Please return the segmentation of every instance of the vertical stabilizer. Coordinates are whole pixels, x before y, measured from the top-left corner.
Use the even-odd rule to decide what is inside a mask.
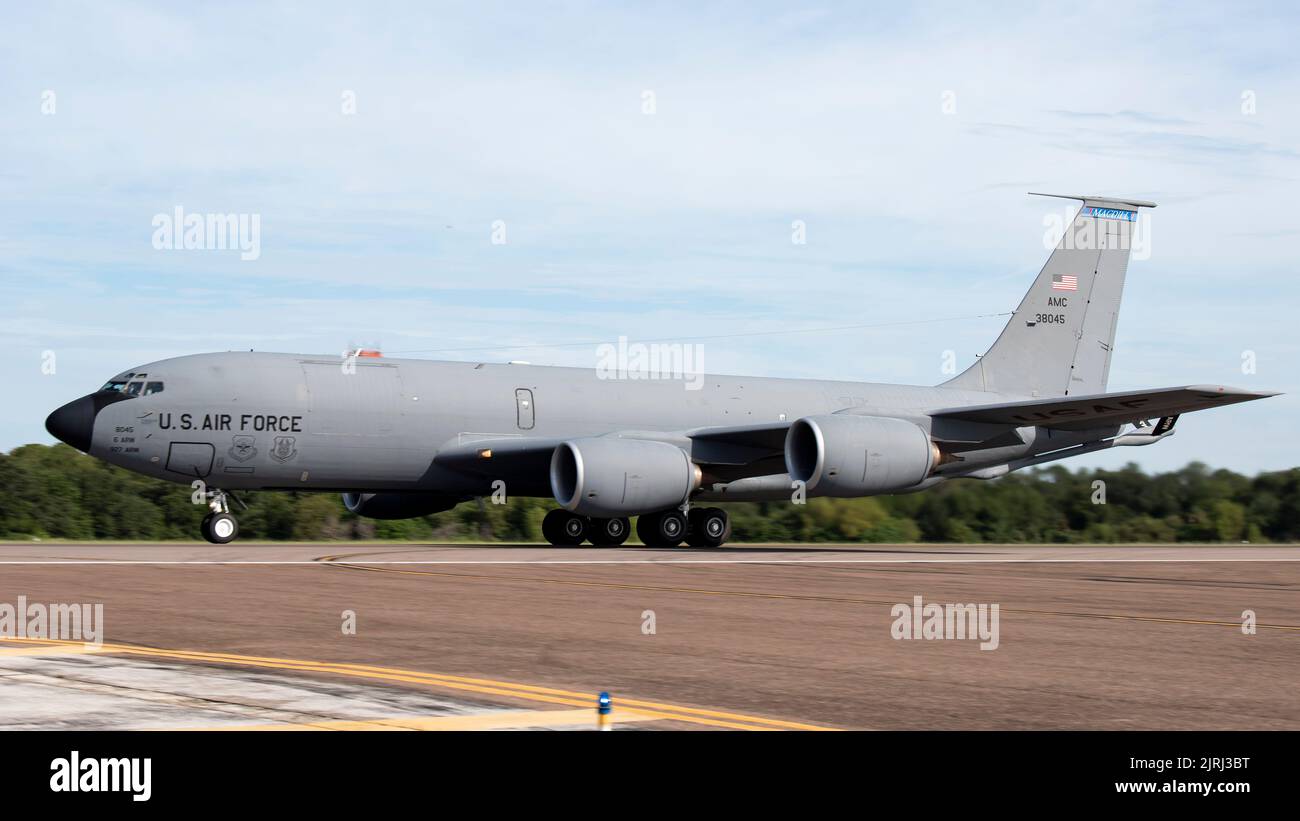
[[[1008,323],[991,348],[971,367],[944,385],[949,387],[1042,397],[1105,392],[1121,297],[1140,207],[1156,207],[1152,202],[1097,196],[1048,195],[1080,200],[1083,204]]]

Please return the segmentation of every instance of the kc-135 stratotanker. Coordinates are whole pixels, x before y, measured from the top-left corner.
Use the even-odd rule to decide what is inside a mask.
[[[705,503],[905,493],[957,478],[991,479],[1022,468],[1117,446],[1148,445],[1169,437],[1181,413],[1273,396],[1213,384],[1106,393],[1117,320],[1138,210],[1155,203],[1111,197],[1070,196],[1083,204],[997,340],[970,368],[940,386],[925,386],[707,375],[688,392],[679,381],[600,378],[596,370],[524,365],[248,352],[209,353],[160,360],[124,371],[95,392],[56,409],[45,422],[51,435],[95,457],[146,475],[197,485],[210,509],[200,529],[207,540],[226,544],[239,534],[226,492],[248,489],[341,492],[348,510],[376,519],[429,515],[501,489],[512,495],[553,497],[558,506],[544,518],[544,536],[554,545],[621,545],[637,515],[637,535],[649,546],[721,546],[732,534],[726,511]]]

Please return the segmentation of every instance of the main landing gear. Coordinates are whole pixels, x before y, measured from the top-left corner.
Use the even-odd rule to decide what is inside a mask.
[[[676,547],[684,542],[693,547],[719,547],[728,540],[732,532],[728,514],[720,508],[694,508],[687,514],[675,509],[640,515],[636,527],[638,537],[649,547]],[[577,546],[588,540],[595,546],[611,547],[623,544],[629,536],[631,528],[627,517],[605,519],[584,517],[565,510],[557,509],[549,512],[543,520],[543,536],[554,546]]]
[[[544,537],[554,546],[577,546],[588,540],[595,546],[611,547],[623,544],[630,533],[631,527],[628,518],[612,518],[608,519],[583,517],[565,510],[558,509],[548,512],[543,521],[542,528]]]
[[[688,533],[686,538],[687,544],[693,547],[719,547],[729,540],[732,534],[732,529],[728,514],[720,508],[692,508],[688,518]]]
[[[219,490],[212,490],[207,493],[209,500],[208,504],[211,511],[203,519],[200,526],[200,532],[204,539],[213,544],[226,544],[234,540],[238,535],[239,530],[237,520],[229,511],[226,492]]]

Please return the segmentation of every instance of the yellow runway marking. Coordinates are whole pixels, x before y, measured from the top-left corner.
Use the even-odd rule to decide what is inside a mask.
[[[403,682],[575,707],[585,707],[594,717],[594,693],[583,693],[524,684],[351,663],[326,662],[197,651],[175,650],[105,643],[99,651],[105,653],[151,657],[202,663],[224,664],[333,674],[376,680]],[[615,710],[641,716],[743,730],[828,730],[833,728],[776,719],[620,697],[615,695]],[[43,642],[48,645],[81,644],[49,640],[29,640]]]
[[[213,731],[294,731],[302,730],[319,731],[440,731],[495,730],[540,727],[596,727],[594,709],[573,709],[569,710],[506,710],[479,714],[423,717],[417,716],[383,719],[323,721],[303,723],[287,723],[252,725],[224,725],[199,729]],[[611,723],[655,721],[663,719],[645,715],[610,715]]]
[[[0,657],[35,657],[61,655],[85,654],[102,652],[102,646],[77,642],[71,642],[67,644],[45,645],[35,645],[15,647],[0,647]],[[11,639],[15,641],[26,641],[23,639]],[[10,641],[9,638],[2,641]]]
[[[892,606],[898,602],[856,598],[727,590],[587,581],[548,578],[401,569],[332,561],[333,557],[323,557],[322,564],[331,567],[369,572],[457,578],[490,579],[496,581],[517,581],[600,588],[784,600]],[[1118,614],[1022,609],[1002,607],[999,612],[1019,614],[1111,620],[1123,620],[1156,623],[1241,627],[1241,621],[1224,621]],[[1300,632],[1300,626],[1262,623],[1256,623],[1257,628]]]

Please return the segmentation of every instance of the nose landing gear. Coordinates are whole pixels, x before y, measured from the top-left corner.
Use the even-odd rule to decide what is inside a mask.
[[[211,511],[203,519],[200,526],[200,532],[204,539],[213,544],[226,544],[234,540],[238,535],[239,530],[236,518],[230,513],[226,492],[219,490],[212,490],[207,492],[209,499],[208,505]]]

